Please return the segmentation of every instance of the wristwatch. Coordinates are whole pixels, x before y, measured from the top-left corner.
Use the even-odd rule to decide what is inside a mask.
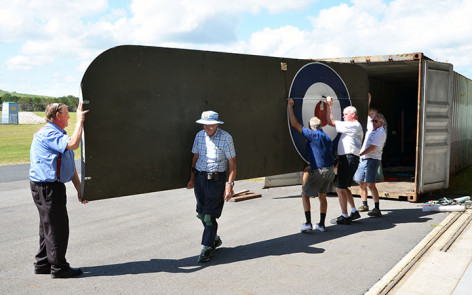
[[[234,186],[234,182],[226,182],[227,186],[228,184],[231,185],[233,188]]]

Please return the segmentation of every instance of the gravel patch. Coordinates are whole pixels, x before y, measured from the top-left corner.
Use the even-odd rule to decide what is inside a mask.
[[[41,117],[31,112],[19,112],[19,124],[41,124],[45,123],[45,121],[44,117]]]

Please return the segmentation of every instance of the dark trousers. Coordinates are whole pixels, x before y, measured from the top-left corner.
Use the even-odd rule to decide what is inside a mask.
[[[69,266],[65,257],[68,245],[69,231],[69,223],[66,205],[67,201],[65,184],[58,182],[50,183],[30,182],[32,196],[39,213],[39,250],[35,257],[35,266],[37,269],[50,267],[52,273],[62,269],[67,269]]]
[[[212,221],[211,225],[207,224],[203,221],[202,222],[202,223],[204,227],[204,231],[203,231],[201,244],[208,247],[212,247],[214,245],[217,234],[218,226],[218,222],[217,224],[216,218],[212,217]]]
[[[223,209],[224,201],[224,196],[226,177],[226,173],[221,173],[218,180],[208,179],[206,172],[199,172],[196,176],[195,186],[194,190],[197,202],[196,211],[204,218],[205,214],[211,216],[210,222],[202,220],[204,227],[202,238],[202,245],[210,247],[213,246],[217,234],[218,224],[216,219],[220,217]]]
[[[340,155],[339,158],[337,173],[338,173],[337,188],[346,189],[352,185],[353,177],[357,169],[359,162],[360,157],[352,154],[347,154],[345,155]]]

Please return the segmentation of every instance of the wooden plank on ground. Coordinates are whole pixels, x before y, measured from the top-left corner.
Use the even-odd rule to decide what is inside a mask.
[[[231,200],[235,202],[237,202],[251,199],[258,198],[262,196],[261,194],[256,194],[247,190],[239,192],[235,194],[234,194]]]

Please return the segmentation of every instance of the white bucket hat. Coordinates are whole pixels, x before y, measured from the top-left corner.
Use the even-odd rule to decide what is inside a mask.
[[[204,111],[203,113],[202,111],[201,119],[197,120],[196,123],[205,124],[203,125],[221,124],[225,124],[223,123],[225,122],[219,121],[218,117],[218,113],[217,113],[213,111]]]

